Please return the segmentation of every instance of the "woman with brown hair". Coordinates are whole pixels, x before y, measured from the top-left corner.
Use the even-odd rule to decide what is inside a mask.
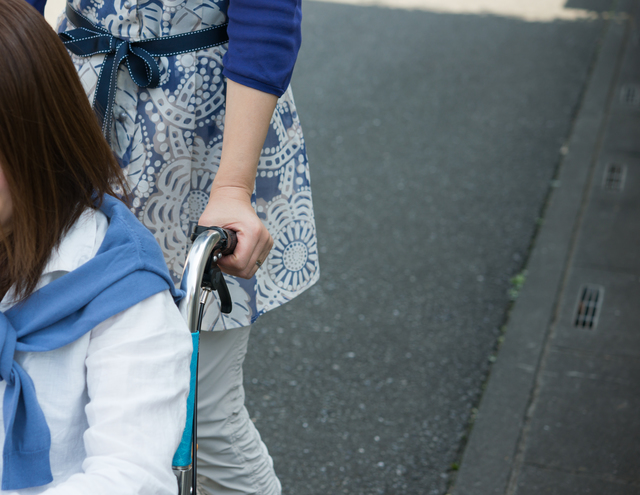
[[[61,42],[40,15],[22,0],[0,0],[0,369],[2,405],[0,436],[3,449],[0,465],[3,492],[61,494],[175,494],[178,488],[170,464],[184,426],[191,350],[191,337],[174,303],[182,296],[175,289],[156,240],[116,196],[125,189],[123,176],[101,132],[73,66]]]

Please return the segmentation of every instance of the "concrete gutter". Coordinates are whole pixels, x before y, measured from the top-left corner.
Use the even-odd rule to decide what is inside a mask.
[[[624,16],[619,15],[628,2],[620,2],[617,13],[609,23],[568,144],[568,152],[560,167],[557,185],[550,197],[544,220],[529,260],[527,280],[511,313],[504,342],[493,366],[451,494],[456,495],[502,495],[507,492],[513,467],[518,455],[520,439],[526,424],[527,412],[535,391],[536,378],[551,325],[555,319],[560,295],[564,284],[566,271],[573,247],[577,227],[583,210],[592,172],[599,153],[607,120],[607,114],[623,51],[627,22],[619,22]]]

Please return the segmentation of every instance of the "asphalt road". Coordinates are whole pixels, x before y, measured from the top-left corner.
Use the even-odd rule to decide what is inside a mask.
[[[306,1],[304,5],[304,42],[292,84],[307,139],[320,251],[321,281],[299,298],[256,322],[245,366],[247,406],[273,456],[286,494],[445,494],[462,450],[473,408],[477,406],[509,305],[510,278],[521,271],[581,96],[606,22],[601,20],[530,22],[508,17],[440,13]],[[610,0],[568,1],[570,7],[604,11]]]

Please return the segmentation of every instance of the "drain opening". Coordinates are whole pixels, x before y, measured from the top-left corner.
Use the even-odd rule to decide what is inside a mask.
[[[640,105],[640,86],[636,84],[626,84],[621,87],[620,95],[620,99],[623,104],[629,105],[636,106]]]
[[[585,285],[580,289],[577,307],[574,319],[574,326],[576,327],[592,329],[596,326],[601,308],[604,295],[604,290],[601,286],[593,285]]]
[[[626,165],[613,163],[608,165],[605,171],[603,181],[603,188],[606,190],[618,192],[622,191],[626,177],[627,169]]]

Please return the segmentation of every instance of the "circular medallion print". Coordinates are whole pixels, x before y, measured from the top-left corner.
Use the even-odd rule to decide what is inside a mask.
[[[299,241],[294,241],[285,248],[282,258],[286,269],[293,272],[301,270],[306,264],[308,257],[308,250],[305,244]]]
[[[301,220],[288,223],[279,231],[274,240],[274,246],[268,260],[269,276],[277,286],[289,291],[297,291],[305,287],[313,277],[317,269],[317,252],[315,238],[315,228],[313,223]]]
[[[197,190],[191,190],[188,195],[187,199],[188,209],[191,217],[191,221],[197,221],[204,210],[208,202],[209,196],[205,192]]]

